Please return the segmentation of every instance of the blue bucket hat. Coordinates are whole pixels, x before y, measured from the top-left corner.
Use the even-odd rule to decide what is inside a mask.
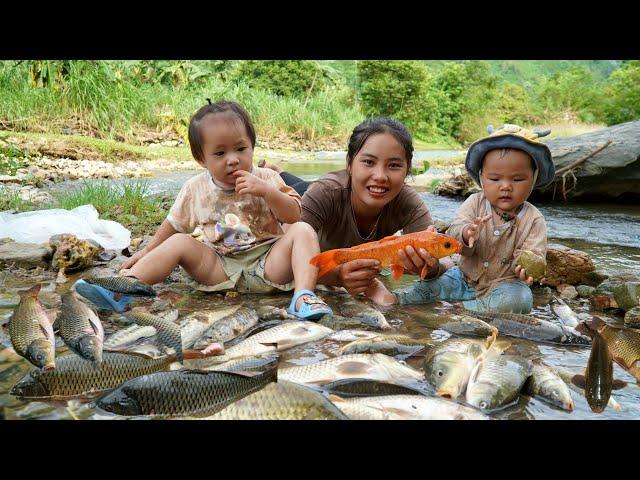
[[[487,129],[490,135],[475,142],[469,147],[465,162],[466,170],[475,182],[480,186],[480,173],[483,158],[489,150],[508,148],[523,150],[532,157],[535,163],[537,170],[533,188],[538,188],[546,186],[553,182],[555,175],[555,169],[550,150],[544,143],[540,142],[539,138],[548,135],[551,130],[540,130],[536,129],[532,131],[516,125],[506,124],[496,130],[490,124]]]

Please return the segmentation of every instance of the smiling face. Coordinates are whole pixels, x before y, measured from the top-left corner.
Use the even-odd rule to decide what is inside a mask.
[[[200,134],[203,158],[196,160],[208,170],[217,183],[226,188],[235,188],[236,177],[232,173],[238,170],[251,171],[253,156],[252,143],[242,122],[231,113],[209,114],[202,118],[200,126]]]
[[[486,197],[493,206],[505,212],[513,211],[527,199],[531,191],[534,174],[531,157],[523,151],[514,149],[503,150],[497,149],[488,152],[484,157],[481,175],[482,187]]]
[[[348,168],[351,178],[352,202],[356,214],[371,216],[377,215],[382,209],[387,204],[397,196],[403,187],[405,178],[409,167],[404,147],[390,133],[379,133],[369,137],[355,156]]]

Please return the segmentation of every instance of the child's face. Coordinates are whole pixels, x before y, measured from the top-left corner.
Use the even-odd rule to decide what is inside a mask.
[[[401,144],[389,133],[371,135],[365,142],[360,150],[355,156],[349,168],[351,176],[351,186],[355,201],[360,207],[370,211],[375,214],[398,195],[404,184],[407,170],[407,161],[405,151]]]
[[[530,194],[533,181],[533,171],[531,157],[522,150],[509,150],[501,157],[501,150],[491,150],[485,155],[481,174],[483,191],[486,197],[493,206],[505,211],[511,211],[523,204]]]
[[[231,114],[218,114],[208,115],[203,118],[200,128],[202,142],[203,160],[198,162],[206,168],[214,179],[224,187],[235,188],[236,177],[232,173],[238,170],[250,171],[252,166],[253,150],[250,139],[242,122]]]

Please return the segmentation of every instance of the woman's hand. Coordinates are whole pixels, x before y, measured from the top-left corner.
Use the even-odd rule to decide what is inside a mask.
[[[146,247],[137,252],[121,265],[120,270],[125,269],[131,268],[135,263],[148,253],[148,251]]]
[[[338,267],[338,275],[341,285],[346,288],[349,293],[354,296],[358,294],[366,291],[382,269],[379,260],[367,259],[358,259],[343,264]]]

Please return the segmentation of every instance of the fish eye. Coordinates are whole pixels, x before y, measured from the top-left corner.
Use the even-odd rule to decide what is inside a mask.
[[[442,370],[438,370],[436,373],[438,377],[442,377],[444,373]]]
[[[447,249],[451,247],[451,243],[447,241],[447,242],[444,243],[444,247]]]
[[[480,401],[479,407],[482,409],[486,409],[488,407],[488,403],[486,401],[482,401],[481,403]]]
[[[36,360],[38,361],[42,361],[44,358],[43,354],[37,354],[36,356]]]

